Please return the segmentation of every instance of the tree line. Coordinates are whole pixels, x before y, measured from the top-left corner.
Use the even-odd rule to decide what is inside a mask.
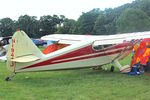
[[[66,18],[64,15],[59,15],[61,16],[55,15],[50,16],[52,15],[41,16],[39,20],[38,21],[36,16],[23,15],[19,17],[17,21],[9,18],[6,18],[0,19],[0,35],[3,36],[9,36],[16,31],[17,27],[24,31],[31,37],[37,38],[42,36],[45,35],[57,33],[62,34],[82,34],[101,35],[105,35],[130,32],[150,31],[150,0],[136,0],[131,3],[126,4],[113,9],[109,8],[104,10],[100,10],[99,8],[95,8],[90,11],[86,12],[83,12],[80,17],[76,20]]]

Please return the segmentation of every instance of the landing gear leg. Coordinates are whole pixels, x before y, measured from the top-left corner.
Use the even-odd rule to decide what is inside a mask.
[[[114,72],[115,67],[112,65],[110,71],[113,72]]]
[[[102,66],[95,66],[91,69],[96,70],[102,70]]]
[[[10,76],[5,78],[5,81],[10,81],[16,74],[17,73],[12,73]]]

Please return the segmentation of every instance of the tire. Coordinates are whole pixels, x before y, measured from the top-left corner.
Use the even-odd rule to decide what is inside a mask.
[[[111,66],[110,72],[114,72],[114,68],[115,70],[114,66]]]
[[[5,81],[10,81],[11,80],[10,77],[6,77]]]

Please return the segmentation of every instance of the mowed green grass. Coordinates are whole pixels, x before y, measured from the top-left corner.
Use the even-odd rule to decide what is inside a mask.
[[[109,68],[107,71],[103,70],[94,70],[90,69],[70,70],[56,71],[42,72],[18,73],[11,81],[7,82],[5,80],[6,77],[10,75],[10,72],[8,71],[5,63],[0,63],[0,100],[149,100],[150,98],[150,77],[144,74],[139,76],[130,76],[126,74],[121,74],[117,68],[115,70],[113,73],[109,71]],[[120,62],[124,65],[130,63],[131,58],[130,56]]]

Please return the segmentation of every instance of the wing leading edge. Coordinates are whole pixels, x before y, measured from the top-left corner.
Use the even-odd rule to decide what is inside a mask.
[[[122,34],[110,35],[75,35],[63,34],[59,34],[47,35],[40,38],[43,40],[47,40],[56,41],[61,44],[72,44],[82,41],[86,41],[91,40],[96,43],[93,44],[98,45],[102,45],[113,44],[117,44],[122,43],[126,41],[136,40],[137,39],[150,38],[150,31],[146,31],[148,32],[143,32],[127,33]]]

